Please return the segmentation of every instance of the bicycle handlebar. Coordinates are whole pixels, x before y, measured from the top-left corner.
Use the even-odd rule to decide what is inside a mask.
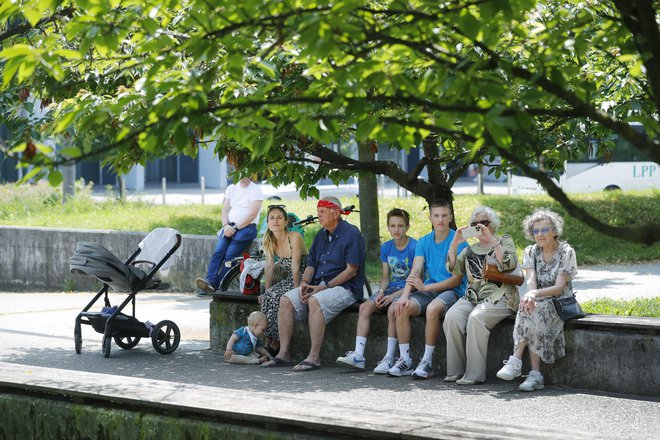
[[[318,217],[310,215],[306,217],[306,218],[293,223],[294,226],[305,226],[314,222],[319,219],[318,218]]]
[[[294,226],[306,226],[318,220],[318,216],[308,215],[307,217],[303,219],[293,223]],[[355,210],[355,205],[350,205],[342,209],[342,214],[346,215],[352,212],[359,212],[356,208]]]

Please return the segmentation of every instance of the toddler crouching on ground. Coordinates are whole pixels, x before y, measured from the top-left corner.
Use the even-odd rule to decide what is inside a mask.
[[[227,344],[224,356],[225,361],[229,363],[240,364],[259,364],[271,359],[271,356],[263,346],[259,338],[263,336],[268,325],[268,320],[265,314],[260,311],[254,311],[248,317],[248,325],[237,329],[234,331]]]

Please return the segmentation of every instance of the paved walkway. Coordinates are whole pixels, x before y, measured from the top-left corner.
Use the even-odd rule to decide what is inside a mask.
[[[159,355],[148,341],[143,341],[131,351],[122,350],[113,344],[111,357],[106,359],[101,356],[101,336],[87,326],[83,327],[83,353],[76,356],[73,346],[73,328],[75,316],[91,298],[91,294],[39,293],[0,293],[0,362],[159,380],[178,383],[178,389],[185,389],[186,384],[211,386],[220,397],[253,395],[259,406],[267,408],[272,399],[283,397],[314,403],[316,409],[325,405],[334,411],[344,404],[353,414],[361,408],[378,409],[382,404],[389,409],[383,415],[389,424],[400,418],[402,423],[418,414],[435,415],[439,421],[450,419],[483,420],[493,423],[503,423],[522,428],[531,424],[550,430],[558,429],[571,432],[566,438],[581,438],[580,432],[587,432],[603,438],[655,439],[660,428],[660,398],[653,399],[556,387],[529,394],[518,392],[516,385],[492,379],[482,386],[466,387],[445,383],[437,378],[427,381],[412,381],[407,378],[390,378],[343,370],[327,364],[319,371],[307,373],[293,373],[289,368],[265,369],[259,367],[228,365],[222,362],[222,357],[208,350],[208,299],[198,298],[190,294],[146,293],[138,295],[136,316],[143,321],[173,320],[181,327],[182,343],[176,352],[168,356]],[[113,302],[122,299],[123,295],[117,295]]]

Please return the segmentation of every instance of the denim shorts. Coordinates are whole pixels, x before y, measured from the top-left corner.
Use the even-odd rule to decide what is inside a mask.
[[[394,286],[389,286],[385,291],[383,294],[384,296],[388,296],[400,290],[404,290],[401,288]],[[375,293],[369,297],[369,301],[375,302],[376,298],[379,294]]]
[[[448,310],[457,302],[459,298],[457,292],[453,290],[449,290],[440,293],[433,301],[440,301],[444,303],[446,310]]]
[[[424,316],[427,308],[430,303],[435,300],[442,301],[448,310],[458,299],[457,293],[453,290],[447,290],[449,291],[437,292],[422,292],[416,291],[410,295],[410,299],[415,301],[418,304],[420,311],[417,316]]]
[[[312,296],[318,301],[325,320],[326,324],[333,320],[338,314],[357,301],[351,291],[339,286],[331,288],[325,289]],[[291,302],[295,310],[295,320],[299,321],[307,319],[309,311],[308,304],[302,303],[300,296],[300,288],[295,288],[284,294]]]

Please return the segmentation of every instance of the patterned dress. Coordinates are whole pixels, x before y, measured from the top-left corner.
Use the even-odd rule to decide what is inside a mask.
[[[280,299],[282,295],[294,288],[292,269],[292,257],[286,258],[279,258],[277,263],[279,266],[281,280],[270,287],[265,293],[261,295],[261,311],[268,317],[268,327],[265,332],[265,336],[270,337],[275,339],[279,339],[277,320]],[[306,266],[307,256],[303,255],[301,259],[301,274]]]
[[[537,306],[531,314],[518,311],[513,334],[515,348],[522,341],[526,342],[529,349],[538,355],[547,364],[552,364],[555,360],[565,356],[564,322],[560,319],[555,309],[551,298],[537,299]],[[577,273],[577,266],[575,252],[572,247],[565,242],[560,242],[557,251],[550,262],[544,262],[541,249],[537,244],[528,246],[523,253],[523,268],[535,270],[538,289],[549,287],[554,285],[559,274],[564,274],[568,275],[568,281],[559,298],[573,296],[572,280]]]

